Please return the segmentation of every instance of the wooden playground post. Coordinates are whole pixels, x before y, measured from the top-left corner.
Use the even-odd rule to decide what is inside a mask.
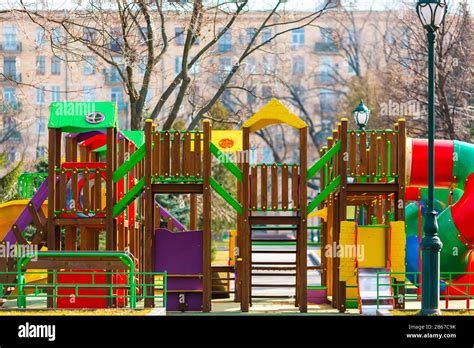
[[[300,219],[297,232],[297,255],[299,266],[298,271],[299,275],[298,294],[298,302],[299,308],[302,313],[307,312],[307,127],[299,129],[300,137],[300,183],[299,187],[300,211]]]
[[[55,210],[59,207],[58,192],[57,183],[56,168],[60,165],[61,157],[61,130],[50,128],[48,131],[48,178],[48,220],[47,243],[49,250],[60,250],[60,239],[58,235],[60,232],[60,226],[56,226]],[[54,308],[53,297],[53,289],[47,289],[46,291],[48,296],[47,301],[47,308]],[[54,280],[52,273],[48,273],[48,284],[52,284]]]
[[[65,226],[65,250],[73,251],[77,250],[77,226]],[[77,162],[77,139],[69,134],[66,138],[66,149],[65,156],[66,162]],[[64,203],[64,207],[66,206]]]
[[[325,252],[324,252],[326,244],[328,244],[327,231],[328,230],[327,225],[328,215],[325,220],[321,222],[320,227],[321,225],[319,236],[320,247],[321,253],[321,269],[320,273],[321,279],[321,286],[327,286],[327,260]],[[319,176],[320,174],[320,192],[324,189],[327,183],[325,181],[325,167],[323,166],[320,171]],[[326,147],[323,147],[320,151],[320,158],[323,157],[326,152]],[[327,208],[327,204],[323,201],[320,205],[320,209]]]
[[[242,128],[243,134],[243,152],[247,155],[242,164],[242,176],[243,178],[241,188],[242,186],[242,228],[240,242],[240,268],[240,273],[241,287],[240,291],[241,307],[242,312],[249,312],[250,296],[250,282],[251,272],[250,268],[251,248],[250,249],[251,241],[249,219],[249,171],[250,149],[250,137],[249,128],[244,127]],[[237,261],[237,265],[239,265],[239,261]]]
[[[341,182],[339,192],[338,207],[338,217],[337,238],[337,242],[339,245],[340,222],[345,221],[347,217],[346,215],[347,211],[347,182],[348,152],[348,135],[347,131],[348,125],[348,119],[341,119],[339,136],[341,143],[341,149],[339,153],[339,159],[338,164],[339,168],[338,173],[341,177]],[[346,287],[339,287],[338,298],[338,309],[340,312],[344,312],[346,308]],[[339,280],[339,270],[340,260],[337,256],[336,260],[337,266],[337,276]]]
[[[146,288],[145,307],[154,307],[154,287],[150,285],[154,283],[154,277],[149,273],[154,271],[153,249],[154,243],[154,220],[153,216],[154,210],[154,195],[152,191],[152,160],[153,162],[152,153],[152,121],[148,118],[145,123],[145,174],[145,199],[144,203],[145,205],[144,254],[145,273],[146,271],[147,273],[144,278]]]
[[[211,253],[211,227],[212,229],[211,220],[211,188],[210,184],[211,170],[211,154],[210,150],[211,130],[210,120],[205,120],[203,123],[204,142],[203,163],[203,211],[202,215],[203,223],[203,289],[203,312],[211,312],[212,286]]]

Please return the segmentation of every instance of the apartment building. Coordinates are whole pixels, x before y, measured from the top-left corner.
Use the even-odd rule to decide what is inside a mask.
[[[120,126],[125,129],[130,128],[128,99],[119,72],[84,47],[79,60],[67,52],[53,49],[51,43],[60,40],[63,34],[59,27],[53,30],[50,37],[39,27],[25,17],[4,17],[0,24],[0,70],[3,74],[0,83],[2,103],[0,119],[0,135],[9,139],[0,144],[1,150],[7,151],[12,162],[22,157],[29,163],[44,157],[47,146],[47,122],[49,115],[48,105],[55,101],[83,101],[108,100],[117,102]],[[271,98],[289,99],[292,92],[303,104],[315,124],[329,132],[333,126],[340,91],[344,88],[340,81],[348,79],[356,73],[341,48],[335,32],[341,29],[340,24],[344,19],[335,13],[328,13],[311,26],[291,30],[249,56],[232,81],[232,85],[246,88],[226,90],[221,98],[222,104],[232,112],[240,112],[243,118],[247,118]],[[196,101],[209,99],[218,87],[223,77],[232,67],[240,52],[261,22],[265,13],[250,11],[238,25],[233,26],[205,56],[189,70],[192,77],[192,94]],[[152,76],[146,102],[152,109],[161,95],[181,69],[185,24],[178,16],[168,15],[166,29],[172,39],[165,55],[158,64]],[[372,25],[366,25],[364,30],[365,46],[373,46],[375,41],[383,39]],[[187,106],[180,111],[180,118],[187,122],[194,111]],[[191,56],[201,48],[207,38],[198,39],[190,52]],[[270,28],[262,33],[259,39],[265,41],[276,33]],[[383,21],[384,12],[371,15],[372,24]],[[367,13],[361,12],[355,15],[355,21],[367,21]],[[109,46],[112,51],[120,51],[120,41],[112,41]],[[214,30],[223,24],[224,20],[210,23]],[[267,151],[265,155],[271,163],[271,152]],[[293,112],[301,114],[300,110],[292,105]],[[137,80],[145,72],[138,69]],[[172,106],[174,98],[170,98],[168,107]],[[165,109],[158,119],[166,117]],[[117,54],[117,62],[124,58]],[[204,26],[203,33],[211,30]]]

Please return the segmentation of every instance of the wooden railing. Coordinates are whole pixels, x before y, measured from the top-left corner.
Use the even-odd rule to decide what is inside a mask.
[[[274,163],[270,165],[263,164],[256,165],[250,168],[250,210],[255,211],[289,211],[299,209],[299,186],[300,168],[298,164],[291,165]]]

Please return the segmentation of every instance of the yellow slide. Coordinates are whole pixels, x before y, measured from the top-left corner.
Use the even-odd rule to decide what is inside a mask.
[[[4,240],[3,239],[17,219],[22,212],[27,206],[30,201],[28,200],[15,200],[0,204],[0,240]],[[46,272],[46,270],[36,270],[35,274],[28,274],[28,270],[25,274],[27,283],[43,283],[46,278],[46,274],[39,274],[38,271],[42,271]],[[43,211],[47,214],[47,201],[45,201],[42,206]],[[44,246],[41,250],[47,250]]]

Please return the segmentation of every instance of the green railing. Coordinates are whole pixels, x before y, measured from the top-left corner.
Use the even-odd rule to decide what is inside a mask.
[[[84,301],[84,308],[96,308],[98,301],[103,301],[104,305],[109,299],[111,307],[136,309],[136,302],[148,298],[154,298],[156,307],[166,308],[167,294],[167,272],[133,272],[134,281],[130,282],[131,276],[129,271],[60,271],[30,270],[18,276],[18,272],[0,272],[0,279],[17,278],[13,281],[0,282],[0,298],[6,300],[5,308],[14,308],[9,301],[18,308],[38,309],[47,307],[48,303],[47,299],[52,297],[52,308],[57,309],[80,308],[76,303]],[[138,282],[134,279],[146,279],[149,274],[153,276],[154,282],[150,284]],[[94,301],[94,305],[87,306],[87,300]],[[147,291],[150,287],[154,289],[150,295]],[[48,283],[48,277],[53,280]],[[105,280],[111,278],[111,283]],[[28,283],[28,279],[35,279]]]
[[[421,286],[421,272],[377,272],[376,278],[377,296],[377,307],[378,309],[382,300],[392,300],[400,303],[406,300],[421,300],[421,291],[418,290]],[[466,309],[470,309],[470,301],[474,299],[474,282],[470,283],[453,283],[454,279],[464,275],[468,275],[474,277],[474,272],[440,272],[441,281],[441,285],[443,288],[452,286],[462,290],[465,294],[453,294],[449,293],[440,295],[440,299],[445,301],[447,309],[449,305],[449,301],[466,301]],[[389,284],[380,282],[382,276],[388,276],[392,279],[398,275],[405,275],[405,282],[392,282]],[[390,296],[379,295],[382,287],[392,287],[392,295]],[[413,283],[407,278],[411,278],[415,281]]]
[[[24,172],[19,176],[18,181],[18,192],[19,196],[23,199],[31,199],[37,190],[47,177],[48,174],[44,172],[39,172],[35,173],[31,172]]]

